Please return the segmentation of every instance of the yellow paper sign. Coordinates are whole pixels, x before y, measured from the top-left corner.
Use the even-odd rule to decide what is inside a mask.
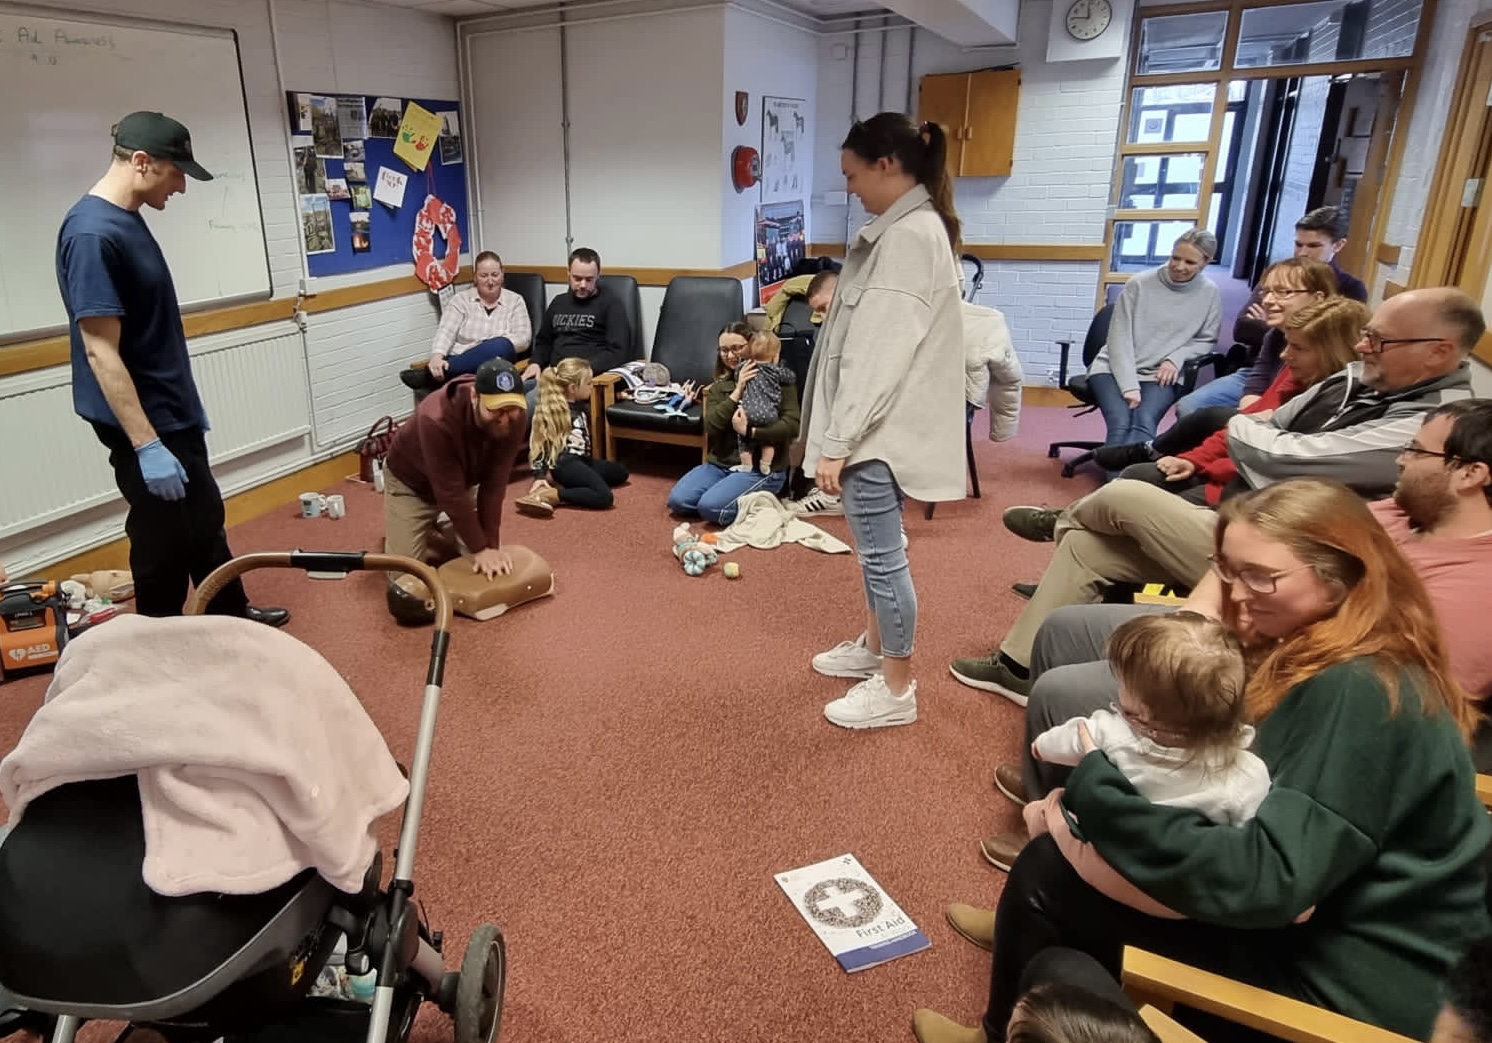
[[[412,102],[408,102],[397,133],[393,151],[395,155],[402,159],[414,170],[422,171],[427,167],[443,124],[441,117]]]

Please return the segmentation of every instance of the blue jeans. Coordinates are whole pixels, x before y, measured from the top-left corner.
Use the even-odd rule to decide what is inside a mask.
[[[470,373],[475,373],[481,364],[491,359],[500,357],[510,362],[515,358],[515,349],[511,341],[505,337],[494,337],[480,342],[463,352],[448,358],[447,378]]]
[[[737,472],[713,463],[706,462],[696,466],[679,479],[670,492],[667,501],[668,510],[675,515],[698,516],[708,522],[724,526],[733,522],[738,514],[737,503],[739,498],[753,492],[766,491],[779,494],[785,486],[786,471],[764,475],[758,472]]]
[[[1141,403],[1132,410],[1124,399],[1113,374],[1100,373],[1089,376],[1088,386],[1106,422],[1105,445],[1125,445],[1147,442],[1155,436],[1159,422],[1178,397],[1177,385],[1163,386],[1153,381],[1142,381],[1140,385]]]
[[[902,521],[904,497],[888,465],[878,459],[846,467],[841,474],[843,510],[854,540],[869,608],[875,615],[880,633],[882,655],[891,658],[909,658],[913,653],[917,614],[917,599],[902,538]]]
[[[1176,404],[1176,411],[1178,420],[1197,410],[1216,406],[1237,407],[1242,396],[1245,383],[1252,369],[1247,367],[1233,373],[1218,377],[1182,398]]]

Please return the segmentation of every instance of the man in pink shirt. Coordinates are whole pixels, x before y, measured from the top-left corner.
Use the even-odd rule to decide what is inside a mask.
[[[1369,506],[1424,581],[1439,616],[1456,680],[1482,705],[1485,718],[1492,692],[1492,644],[1484,615],[1488,590],[1492,588],[1492,400],[1467,399],[1450,403],[1432,412],[1398,459],[1399,476],[1392,499],[1375,502]],[[1478,733],[1474,758],[1480,771],[1492,771],[1492,728],[1485,722]]]

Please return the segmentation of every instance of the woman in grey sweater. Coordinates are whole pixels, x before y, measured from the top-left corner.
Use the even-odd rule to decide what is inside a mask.
[[[911,659],[918,611],[901,526],[904,494],[926,502],[963,499],[965,422],[963,321],[955,252],[960,230],[946,168],[946,138],[936,123],[916,124],[902,113],[885,112],[853,125],[842,146],[841,161],[848,189],[873,217],[851,240],[832,305],[821,329],[804,390],[805,473],[813,474],[822,493],[840,494],[862,572],[868,609],[865,633],[813,658],[814,669],[829,676],[862,679],[847,694],[824,707],[827,720],[846,728],[871,728],[912,723],[917,711]]]
[[[1221,323],[1221,294],[1202,272],[1218,250],[1216,238],[1206,229],[1192,228],[1177,238],[1167,264],[1126,281],[1113,310],[1108,341],[1088,369],[1088,385],[1106,421],[1106,446],[1146,442],[1154,436],[1160,420],[1180,395],[1180,371],[1187,360],[1216,349]]]

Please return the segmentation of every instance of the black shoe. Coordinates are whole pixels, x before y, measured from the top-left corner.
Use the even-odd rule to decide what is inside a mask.
[[[406,386],[416,391],[432,389],[436,386],[436,382],[426,367],[410,367],[400,372],[400,379]]]
[[[245,618],[277,629],[287,624],[291,616],[287,609],[275,607],[262,607],[249,606],[246,611]]]
[[[1018,582],[1011,585],[1011,589],[1017,594],[1028,601],[1033,597],[1038,585],[1035,583],[1022,583]]]
[[[1119,445],[1103,446],[1093,450],[1093,460],[1106,471],[1116,472],[1132,465],[1153,462],[1156,458],[1148,442]]]

